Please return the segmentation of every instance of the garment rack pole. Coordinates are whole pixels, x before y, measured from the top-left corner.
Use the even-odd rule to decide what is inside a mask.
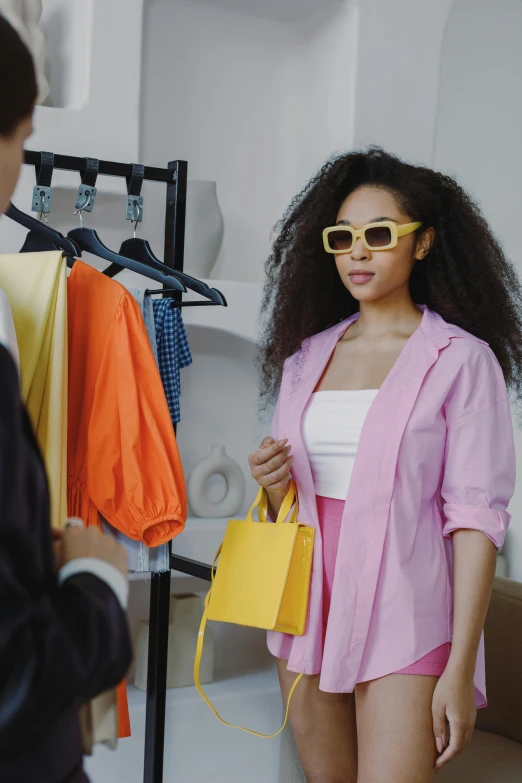
[[[151,574],[148,660],[144,762],[144,783],[163,783],[164,736],[167,669],[170,590],[170,571]],[[166,202],[164,264],[170,268],[183,272],[187,179],[188,165],[185,160],[170,161],[166,169],[144,166],[144,179],[167,184]],[[170,553],[170,568],[186,574],[210,581],[212,566]],[[98,174],[126,178],[132,176],[132,164],[100,160]],[[54,154],[54,168],[82,173],[87,161],[82,157]],[[24,156],[25,165],[39,166],[41,161],[41,152],[26,150]],[[173,298],[178,304],[182,304],[181,291],[163,294]],[[204,306],[210,302],[186,302],[186,304]]]
[[[163,783],[163,778],[166,692],[168,656],[168,640],[170,596],[170,571],[162,573],[152,573],[151,581],[148,663],[144,777],[144,783]],[[185,161],[174,161],[168,163],[168,168],[174,172],[174,177],[167,184],[166,205],[164,261],[166,265],[175,270],[183,272],[184,264],[184,248],[187,178],[188,167]],[[194,560],[175,555],[170,552],[170,568],[209,581],[211,577],[211,566]],[[183,300],[180,291],[163,294],[169,296],[179,303]]]
[[[162,573],[152,573],[151,580],[148,657],[144,774],[144,783],[162,783],[163,779],[165,716],[167,681],[169,613],[170,601],[170,570]],[[174,174],[167,187],[166,200],[164,261],[167,267],[183,272],[187,176],[187,163],[183,161],[174,161],[168,163],[168,169]],[[170,294],[165,293],[181,303],[181,292],[177,291]]]

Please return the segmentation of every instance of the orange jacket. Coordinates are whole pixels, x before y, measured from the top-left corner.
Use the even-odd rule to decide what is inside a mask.
[[[82,262],[76,261],[68,279],[69,397],[68,428],[68,514],[81,517],[88,525],[100,525],[98,511],[115,527],[131,538],[141,540],[152,547],[165,543],[184,530],[187,512],[186,489],[180,457],[161,380],[138,304],[123,286]]]
[[[84,263],[76,261],[68,279],[68,345],[69,365],[67,481],[68,495],[68,515],[81,517],[86,524],[101,526],[99,512],[116,528],[131,538],[143,540],[150,548],[167,542],[183,530],[187,513],[186,487],[177,444],[162,383],[139,306],[123,286]],[[122,737],[131,735],[125,684],[118,687],[118,735]]]

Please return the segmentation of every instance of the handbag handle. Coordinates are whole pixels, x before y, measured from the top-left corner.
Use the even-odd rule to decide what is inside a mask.
[[[229,723],[221,717],[212,703],[202,689],[200,678],[200,667],[203,650],[204,637],[208,616],[208,608],[213,585],[215,564],[221,552],[221,545],[215,556],[212,566],[212,582],[211,587],[205,599],[204,611],[199,630],[194,665],[194,676],[195,684],[199,694],[218,720],[223,724],[231,728],[238,729],[255,736],[266,739],[271,739],[277,737],[285,728],[288,722],[290,703],[295,690],[299,682],[304,677],[302,673],[298,675],[291,688],[289,694],[286,707],[284,723],[278,731],[270,735],[259,733],[241,726]]]
[[[295,506],[289,521],[291,523],[297,523],[298,507],[298,496],[295,481],[291,478],[289,487],[281,505],[277,518],[276,524],[280,524],[284,523],[295,501]],[[256,497],[247,515],[247,521],[253,522],[253,510],[257,505],[258,511],[259,522],[267,523],[268,496],[265,487],[260,487]]]

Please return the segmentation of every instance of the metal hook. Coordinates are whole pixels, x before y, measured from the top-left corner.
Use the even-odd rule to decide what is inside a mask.
[[[82,212],[87,209],[90,203],[91,199],[91,193],[89,192],[85,195],[87,195],[85,203],[80,207],[74,211],[74,215],[79,214],[80,218],[80,226],[83,227],[83,221]]]
[[[138,223],[140,220],[141,213],[141,209],[142,209],[138,201],[134,200],[133,204],[134,206],[135,218],[134,227],[134,231],[133,233],[135,239],[136,237],[136,232]]]
[[[44,220],[47,225],[49,223],[45,214],[45,205],[46,199],[45,192],[43,189],[40,193],[41,199],[41,210],[39,216],[40,223],[43,219]]]

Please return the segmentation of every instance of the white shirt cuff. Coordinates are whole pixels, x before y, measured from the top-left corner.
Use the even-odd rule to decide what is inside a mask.
[[[67,563],[59,570],[58,577],[58,581],[60,585],[64,583],[69,578],[79,573],[91,573],[104,581],[113,591],[117,597],[123,609],[127,608],[129,589],[128,579],[114,566],[107,562],[95,557],[82,557],[73,559]]]

